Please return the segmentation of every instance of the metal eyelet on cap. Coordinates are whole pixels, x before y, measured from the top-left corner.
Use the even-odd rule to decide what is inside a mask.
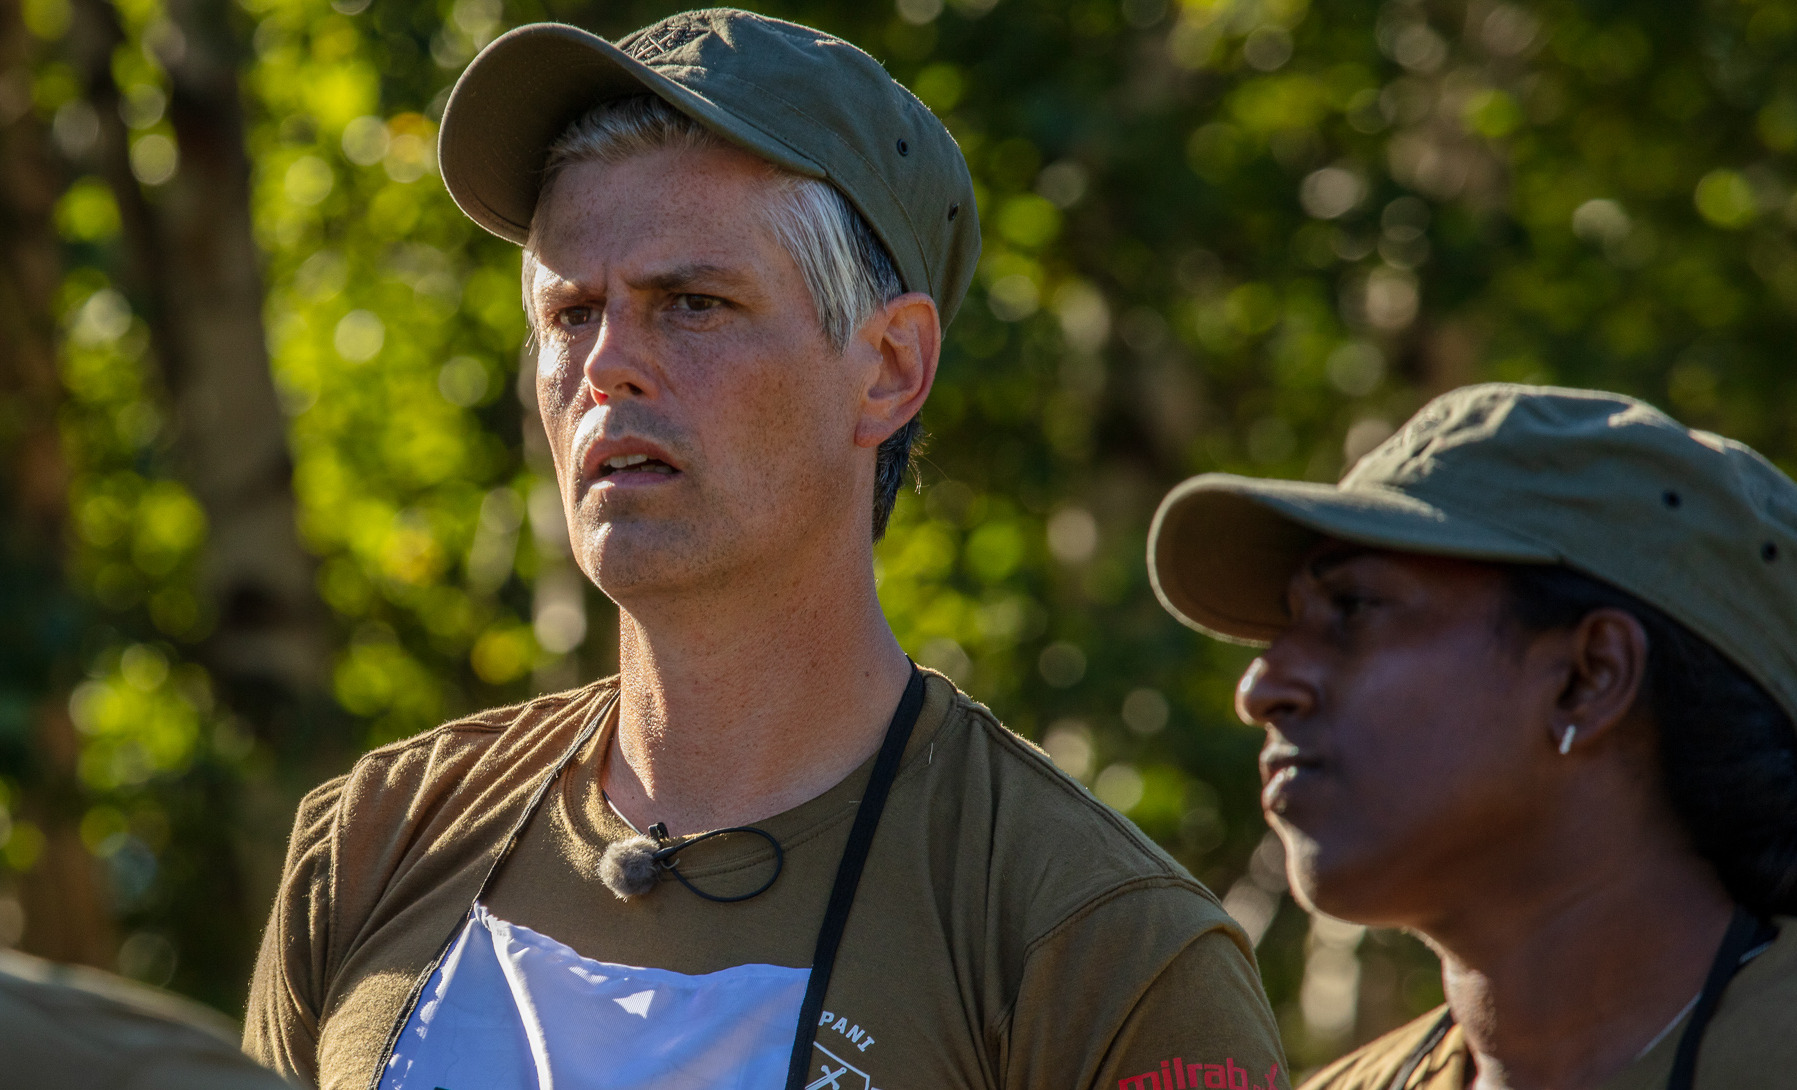
[[[960,206],[959,203],[953,203],[948,211],[947,217],[949,221],[955,220],[958,215]]]
[[[1768,541],[1761,548],[1760,553],[1764,562],[1771,563],[1776,561],[1779,554],[1779,550],[1776,543]]]
[[[902,156],[908,156],[908,142],[900,138],[897,142],[897,147],[898,153]]]
[[[1681,496],[1675,491],[1668,490],[1663,495],[1663,501],[1666,507],[1673,509],[1678,508],[1681,504]]]

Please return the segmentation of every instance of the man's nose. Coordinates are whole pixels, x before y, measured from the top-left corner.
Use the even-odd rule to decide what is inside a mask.
[[[638,323],[633,322],[631,314],[607,311],[583,363],[583,372],[586,384],[592,392],[596,403],[602,404],[615,396],[643,397],[653,389],[652,369],[647,362],[647,339]]]
[[[1250,726],[1268,726],[1284,719],[1306,715],[1314,708],[1316,701],[1314,681],[1296,670],[1290,653],[1276,642],[1265,654],[1255,659],[1243,674],[1236,688],[1235,707],[1238,717]]]

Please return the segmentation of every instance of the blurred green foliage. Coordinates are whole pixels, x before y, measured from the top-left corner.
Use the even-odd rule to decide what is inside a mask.
[[[904,495],[878,556],[881,596],[903,645],[945,670],[1223,892],[1239,885],[1262,838],[1253,761],[1259,738],[1230,715],[1232,684],[1249,653],[1184,632],[1151,599],[1142,562],[1148,517],[1165,488],[1211,468],[1330,480],[1434,393],[1479,378],[1589,385],[1631,392],[1797,466],[1797,389],[1789,356],[1797,302],[1797,1],[1714,0],[1688,5],[1464,0],[939,0],[796,0],[757,5],[861,43],[944,118],[972,163],[987,237],[975,290],[948,337],[916,493]],[[244,42],[257,235],[267,260],[267,332],[290,427],[298,521],[341,636],[330,684],[373,745],[462,712],[608,671],[615,653],[607,603],[571,585],[538,426],[518,399],[518,254],[459,215],[433,171],[435,125],[459,67],[506,26],[549,17],[617,36],[678,5],[570,0],[241,0],[227,17]],[[245,951],[205,958],[206,933],[168,910],[202,861],[169,832],[198,774],[280,785],[266,748],[240,733],[181,649],[207,630],[192,568],[207,520],[170,471],[159,385],[141,319],[113,284],[120,211],[102,182],[73,176],[56,209],[69,267],[60,298],[73,572],[97,617],[69,707],[83,739],[84,841],[111,866],[130,968],[228,1004],[240,993]],[[1260,947],[1295,1060],[1309,1065],[1436,1000],[1426,953],[1389,935],[1359,940],[1358,1014],[1332,1023],[1304,977],[1319,940],[1288,901]],[[137,176],[150,196],[180,167],[157,56],[170,26],[157,0],[121,0],[130,43],[116,54]],[[31,0],[27,23],[46,44],[31,102],[66,151],[80,138],[80,86],[56,49],[69,24],[66,0]],[[0,814],[0,859],[17,872],[34,865],[33,830]],[[260,920],[276,860],[260,859],[257,886],[220,911]],[[15,788],[29,764],[6,756]]]

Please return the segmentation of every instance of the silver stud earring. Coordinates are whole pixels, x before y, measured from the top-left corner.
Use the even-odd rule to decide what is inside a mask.
[[[1577,726],[1569,723],[1562,736],[1557,751],[1562,755],[1568,754],[1576,736]]]

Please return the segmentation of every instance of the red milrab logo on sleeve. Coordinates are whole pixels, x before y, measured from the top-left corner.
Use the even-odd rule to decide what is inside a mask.
[[[1249,1070],[1228,1057],[1222,1064],[1185,1063],[1182,1058],[1177,1057],[1161,1062],[1159,1070],[1119,1079],[1118,1090],[1277,1090],[1278,1063],[1273,1064],[1264,1075],[1264,1081],[1250,1079]]]

